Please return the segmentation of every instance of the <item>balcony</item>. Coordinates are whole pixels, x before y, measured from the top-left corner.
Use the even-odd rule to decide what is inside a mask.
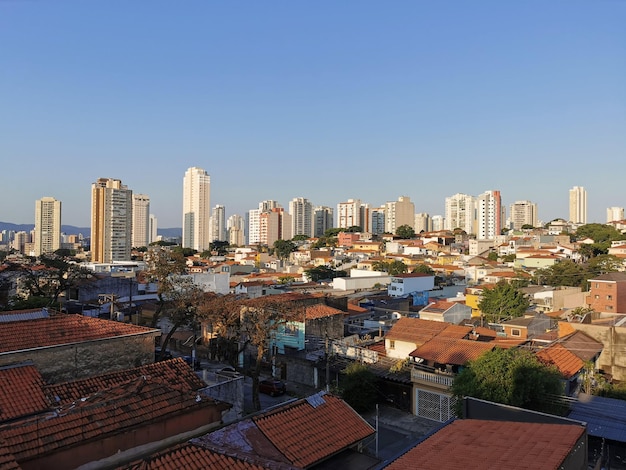
[[[413,368],[411,371],[411,382],[437,386],[439,388],[449,388],[453,384],[454,378],[453,374],[439,373],[427,371],[419,368]]]

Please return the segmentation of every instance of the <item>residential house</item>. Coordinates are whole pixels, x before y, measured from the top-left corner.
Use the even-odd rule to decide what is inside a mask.
[[[434,288],[434,276],[432,275],[420,273],[407,273],[392,276],[390,284],[388,286],[388,295],[392,297],[401,297],[409,294],[413,292],[420,292],[429,291]]]
[[[611,272],[589,279],[589,293],[586,299],[586,303],[588,307],[598,312],[617,313],[626,313],[626,273],[618,272]]]
[[[465,320],[470,321],[472,314],[472,308],[460,302],[437,300],[430,303],[425,307],[419,311],[419,318],[426,320],[445,322],[454,324],[458,324]]]
[[[447,328],[450,324],[417,318],[403,317],[396,322],[385,336],[385,350],[388,357],[399,359],[407,359],[411,352]]]
[[[577,394],[579,387],[579,379],[585,368],[584,362],[561,343],[556,342],[536,352],[536,356],[543,364],[556,367],[562,375],[564,383],[564,395],[571,396]]]
[[[556,326],[553,320],[548,316],[539,312],[538,314],[531,316],[527,316],[517,317],[504,321],[500,324],[503,328],[504,333],[507,337],[522,340],[527,340],[544,334],[549,331],[553,330]]]

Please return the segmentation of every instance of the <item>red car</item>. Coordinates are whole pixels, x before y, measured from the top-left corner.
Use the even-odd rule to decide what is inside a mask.
[[[273,397],[279,395],[286,393],[286,387],[285,383],[280,380],[274,379],[267,379],[259,381],[259,392],[267,394]]]

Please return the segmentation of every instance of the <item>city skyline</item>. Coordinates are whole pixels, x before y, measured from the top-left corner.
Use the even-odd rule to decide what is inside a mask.
[[[34,202],[46,196],[62,201],[64,225],[90,226],[90,183],[101,177],[123,180],[134,192],[150,196],[150,209],[162,228],[181,227],[183,204],[180,177],[188,167],[203,167],[211,177],[211,206],[223,205],[226,217],[255,209],[260,201],[273,199],[285,207],[296,197],[336,209],[338,203],[357,198],[374,208],[407,195],[418,213],[444,215],[446,198],[456,193],[476,196],[498,187],[504,208],[524,199],[537,204],[539,221],[568,217],[568,189],[579,185],[588,192],[587,221],[604,223],[607,207],[626,207],[626,195],[619,194],[626,165],[626,70],[623,26],[626,22],[626,4],[615,2],[526,2],[520,4],[481,0],[467,4],[440,4],[398,1],[391,7],[377,2],[294,4],[284,2],[228,4],[191,1],[184,6],[165,2],[85,4],[72,0],[58,4],[7,1],[1,5],[0,42],[13,46],[0,49],[0,97],[6,112],[1,114],[0,222],[33,224]]]

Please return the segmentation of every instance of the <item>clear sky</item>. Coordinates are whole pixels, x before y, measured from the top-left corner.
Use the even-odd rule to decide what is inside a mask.
[[[211,205],[223,204],[228,216],[258,207],[259,200],[274,199],[286,207],[295,196],[335,208],[337,203],[354,197],[375,206],[409,195],[419,213],[444,214],[444,198],[458,192],[474,195],[499,188],[506,206],[518,199],[536,201],[541,221],[568,216],[568,190],[575,185],[587,188],[589,221],[605,222],[607,206],[626,206],[626,2],[618,0],[430,1],[301,1],[133,0],[81,1],[0,0],[0,222],[34,223],[34,200],[48,195],[63,201],[63,224],[90,226],[90,185],[102,176],[119,179],[135,192],[148,194],[160,228],[181,227],[183,173],[190,166],[202,167],[212,176]]]

